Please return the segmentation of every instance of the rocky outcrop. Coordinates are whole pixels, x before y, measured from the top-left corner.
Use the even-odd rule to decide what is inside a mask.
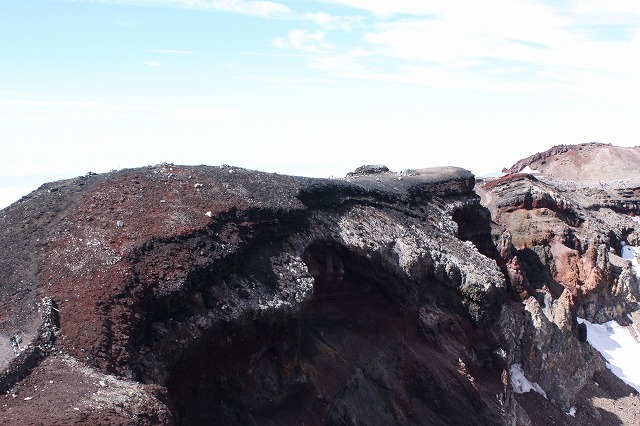
[[[502,253],[497,262],[508,263],[507,274],[515,284],[532,286],[527,295],[544,291],[558,299],[566,288],[575,299],[578,306],[586,307],[593,303],[599,306],[599,320],[618,318],[622,312],[633,311],[636,303],[637,285],[635,276],[631,274],[629,263],[621,258],[621,247],[629,243],[628,239],[636,234],[637,223],[625,215],[604,207],[593,209],[589,191],[569,189],[536,179],[528,175],[508,175],[479,186],[478,191],[482,193],[492,217],[501,226],[494,233],[494,239]]]
[[[534,297],[527,298],[524,304],[510,304],[505,306],[500,324],[510,358],[509,363],[521,365],[528,379],[539,384],[553,403],[560,405],[566,413],[574,403],[577,394],[591,379],[596,372],[605,370],[605,362],[601,355],[590,346],[579,341],[571,332],[571,314],[572,304],[568,293],[556,301],[551,300],[547,297],[548,304],[544,309]]]
[[[46,293],[56,299],[60,331],[55,343],[56,357],[48,356],[21,382],[51,388],[58,382],[47,383],[61,363],[70,366],[78,391],[94,402],[102,382],[133,393],[156,408],[154,420],[137,405],[125,405],[99,422],[100,414],[114,405],[91,403],[64,413],[65,422],[119,423],[238,424],[501,424],[504,415],[496,395],[505,392],[500,377],[505,368],[498,339],[485,330],[499,320],[506,295],[505,279],[493,260],[482,254],[473,242],[491,241],[489,219],[473,190],[474,178],[468,171],[454,168],[427,169],[398,174],[364,169],[345,180],[309,179],[262,173],[231,167],[191,167],[163,165],[47,184],[1,213],[4,250],[0,262],[3,271],[1,328],[6,332],[29,322],[38,296]],[[11,408],[29,419],[27,400]],[[23,270],[21,249],[36,267]],[[82,386],[89,376],[99,385],[92,391]],[[56,404],[57,392],[48,391],[49,404]]]
[[[518,162],[507,172],[518,172],[526,166],[542,171],[537,177],[527,174],[511,174],[481,183],[477,189],[497,226],[492,231],[496,247],[496,260],[505,274],[512,301],[504,305],[499,329],[511,364],[520,364],[526,377],[540,386],[553,404],[567,410],[581,399],[581,390],[593,387],[593,378],[605,371],[604,359],[586,342],[586,328],[575,321],[578,316],[599,323],[614,319],[623,324],[629,324],[629,315],[638,309],[638,282],[629,262],[620,256],[623,245],[637,242],[638,226],[626,213],[634,212],[634,192],[627,187],[591,183],[558,181],[559,176],[546,176],[545,162],[554,162],[565,155],[578,155],[585,164],[602,149],[610,156],[615,147],[602,144],[587,144],[582,146],[560,146]],[[510,399],[507,394],[508,418],[515,422],[537,424],[528,417],[532,413],[530,404],[517,395]],[[603,422],[598,410],[591,408],[592,419],[582,418],[583,424]],[[628,203],[614,201],[622,193],[627,193]],[[621,389],[627,386],[619,383]]]

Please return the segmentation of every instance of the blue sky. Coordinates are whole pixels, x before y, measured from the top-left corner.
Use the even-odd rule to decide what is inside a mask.
[[[313,176],[340,176],[364,163],[383,163],[396,170],[441,165],[459,165],[480,174],[499,170],[525,156],[557,144],[598,141],[627,146],[638,145],[640,106],[640,4],[637,0],[599,1],[488,0],[484,1],[370,0],[267,1],[231,0],[24,0],[0,2],[0,205],[5,205],[44,182],[94,172],[166,162],[181,164],[230,164],[268,171]]]

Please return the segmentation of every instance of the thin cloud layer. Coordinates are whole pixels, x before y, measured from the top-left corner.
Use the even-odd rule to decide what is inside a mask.
[[[344,78],[400,82],[452,89],[474,89],[522,93],[540,92],[561,93],[571,96],[582,94],[629,98],[629,91],[639,91],[640,36],[640,3],[631,0],[605,4],[594,0],[557,3],[528,0],[490,0],[482,2],[425,2],[421,0],[410,0],[395,2],[363,0],[327,0],[315,2],[323,6],[338,5],[354,8],[354,16],[331,16],[331,21],[354,19],[358,16],[356,27],[348,26],[353,34],[337,33],[335,27],[323,26],[322,42],[314,45],[293,40],[294,33],[274,39],[273,46],[312,53],[307,59],[309,66]]]
[[[288,15],[291,11],[285,4],[264,0],[71,0],[76,2],[107,4],[116,4],[158,7],[173,7],[214,11],[235,13],[267,18]]]
[[[318,53],[333,49],[333,46],[325,41],[325,33],[319,30],[312,32],[302,29],[294,29],[289,32],[286,37],[277,37],[272,40],[272,45],[277,48],[288,48],[298,50],[307,53]]]

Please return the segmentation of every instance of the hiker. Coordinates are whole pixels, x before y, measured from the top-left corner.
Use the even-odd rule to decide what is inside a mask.
[[[13,335],[10,337],[10,341],[12,345],[13,350],[15,355],[17,355],[19,354],[18,347],[18,343],[15,335]]]

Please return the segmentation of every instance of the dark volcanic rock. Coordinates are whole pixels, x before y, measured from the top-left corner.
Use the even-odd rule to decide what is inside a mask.
[[[496,396],[506,391],[500,379],[506,365],[499,355],[499,339],[485,330],[499,319],[507,288],[495,261],[480,253],[492,251],[490,217],[473,191],[474,178],[467,170],[451,168],[417,170],[400,176],[378,168],[366,168],[347,180],[308,179],[223,167],[161,165],[47,184],[0,213],[0,235],[4,248],[0,255],[0,328],[5,335],[19,333],[36,343],[39,320],[37,301],[48,295],[57,303],[59,331],[29,374],[7,391],[17,397],[4,399],[0,419],[38,423],[37,406],[57,406],[50,424],[464,424],[473,425],[502,424],[504,411]],[[47,389],[28,400],[31,388]],[[73,397],[63,390],[73,386]]]
[[[640,225],[628,215],[638,212],[638,185],[568,181],[552,176],[517,173],[477,184],[470,171],[449,167],[392,172],[383,166],[363,166],[343,179],[315,179],[264,173],[232,167],[162,165],[49,183],[0,212],[0,388],[0,424],[65,424],[384,425],[597,425],[633,424],[640,415],[640,401],[631,389],[606,369],[603,357],[590,346],[581,317],[595,323],[615,319],[632,330],[638,319],[639,281],[628,260],[621,258],[622,246],[639,242]],[[617,158],[622,151],[608,145],[591,144],[580,147],[558,147],[518,164],[534,168],[570,158],[594,169],[598,158]],[[520,372],[547,393],[518,393],[510,375]],[[22,338],[20,355],[14,356],[8,337]],[[577,406],[576,418],[566,413]]]
[[[352,172],[348,172],[347,176],[353,176],[372,175],[386,173],[390,171],[386,166],[382,165],[364,165],[359,167]]]

